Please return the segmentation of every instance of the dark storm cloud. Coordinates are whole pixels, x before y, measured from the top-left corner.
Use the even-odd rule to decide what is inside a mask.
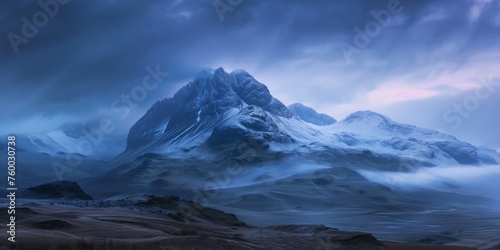
[[[400,1],[401,13],[391,16],[392,22],[371,39],[367,46],[352,55],[352,62],[348,63],[339,45],[343,43],[355,45],[355,26],[364,29],[366,24],[375,19],[370,12],[388,11],[388,0],[331,1],[327,0],[307,1],[289,0],[257,1],[243,0],[241,4],[223,13],[224,21],[220,20],[212,1],[158,1],[81,1],[73,0],[61,7],[27,44],[20,44],[16,54],[7,37],[10,31],[21,36],[22,18],[27,17],[30,21],[41,8],[36,1],[4,1],[0,4],[1,38],[0,84],[2,89],[1,113],[12,119],[21,121],[39,115],[45,117],[71,115],[91,116],[98,110],[109,111],[112,102],[141,82],[146,73],[145,67],[158,65],[170,74],[158,89],[149,93],[147,100],[140,103],[136,112],[141,113],[155,101],[168,96],[177,88],[191,79],[203,67],[245,68],[269,86],[275,94],[288,100],[308,103],[317,108],[353,102],[358,96],[378,88],[388,82],[411,73],[414,80],[403,84],[419,84],[418,79],[432,78],[437,68],[453,73],[469,61],[470,57],[496,48],[500,38],[493,33],[498,27],[495,21],[499,12],[498,3],[485,1]],[[304,91],[304,84],[321,89],[320,95],[308,88]],[[2,123],[8,130],[13,124]],[[333,109],[342,116],[342,111]]]

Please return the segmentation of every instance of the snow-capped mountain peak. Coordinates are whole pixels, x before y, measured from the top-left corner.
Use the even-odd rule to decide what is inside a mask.
[[[227,74],[222,67],[215,70],[204,70],[191,82],[182,88],[172,97],[158,102],[131,128],[128,138],[127,148],[132,149],[140,147],[155,141],[160,137],[165,141],[188,135],[196,129],[200,131],[211,131],[216,124],[221,122],[232,109],[240,110],[247,106],[252,105],[260,108],[273,115],[289,118],[293,115],[283,104],[271,95],[267,87],[258,81],[245,71],[239,70]]]
[[[389,118],[385,116],[372,111],[358,111],[351,114],[344,119],[339,122],[339,127],[345,128],[349,131],[358,133],[358,134],[381,135],[388,135],[402,137],[407,136],[413,133],[416,127],[411,125],[401,124],[393,121]]]
[[[343,121],[346,122],[350,122],[362,120],[366,122],[372,122],[376,123],[385,122],[391,122],[391,119],[385,116],[369,110],[364,110],[366,111],[358,111],[353,113],[346,117]]]
[[[358,111],[338,122],[326,115],[317,112],[301,104],[294,104],[288,107],[272,96],[268,88],[244,70],[238,70],[228,73],[222,68],[214,70],[204,70],[192,81],[178,91],[173,97],[157,102],[147,112],[130,130],[127,142],[127,152],[140,152],[140,154],[149,152],[166,153],[192,152],[195,148],[193,155],[209,155],[195,150],[214,148],[229,150],[242,141],[250,139],[262,143],[263,147],[273,151],[299,152],[303,153],[336,148],[341,151],[358,152],[370,151],[382,155],[391,155],[398,157],[414,158],[434,164],[445,162],[452,164],[466,164],[495,163],[499,155],[493,150],[485,152],[470,144],[433,130],[420,128],[410,125],[398,123],[383,115],[370,111]]]

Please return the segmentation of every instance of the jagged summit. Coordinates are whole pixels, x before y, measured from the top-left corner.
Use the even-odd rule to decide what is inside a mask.
[[[127,142],[127,148],[132,149],[153,141],[160,135],[169,134],[172,139],[181,135],[198,123],[209,123],[214,124],[224,116],[229,110],[240,110],[249,105],[255,106],[273,115],[288,118],[292,118],[292,113],[278,100],[271,95],[267,87],[259,82],[244,70],[238,70],[228,73],[222,68],[214,70],[205,69],[191,82],[182,88],[172,97],[159,101],[131,128]]]

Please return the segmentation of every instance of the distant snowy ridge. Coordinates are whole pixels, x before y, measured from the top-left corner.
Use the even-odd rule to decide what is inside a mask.
[[[110,140],[111,138],[105,136],[101,133],[97,135],[94,130],[98,124],[99,118],[86,124],[64,124],[58,129],[42,133],[26,134],[16,134],[16,146],[19,151],[34,152],[56,157],[63,157],[69,154],[76,154],[91,159],[105,161],[110,159],[117,155],[123,148],[117,143]],[[4,140],[0,143],[6,143]]]
[[[330,125],[336,122],[337,121],[333,118],[325,114],[319,113],[318,113],[313,109],[302,104],[298,103],[293,103],[295,104],[290,105],[287,107],[294,115],[295,116],[303,120],[304,121],[317,125],[321,126]]]

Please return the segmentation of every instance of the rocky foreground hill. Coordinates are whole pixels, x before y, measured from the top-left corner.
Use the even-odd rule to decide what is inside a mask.
[[[250,226],[238,219],[235,215],[202,206],[193,202],[181,200],[175,196],[162,196],[146,194],[129,194],[102,200],[67,200],[63,199],[49,200],[25,200],[16,211],[17,220],[16,243],[2,241],[0,249],[155,249],[295,249],[350,249],[354,250],[373,249],[474,249],[455,246],[439,246],[383,242],[378,240],[370,234],[361,232],[349,232],[320,225],[283,225],[260,228]],[[5,222],[7,213],[4,203],[0,218]]]

